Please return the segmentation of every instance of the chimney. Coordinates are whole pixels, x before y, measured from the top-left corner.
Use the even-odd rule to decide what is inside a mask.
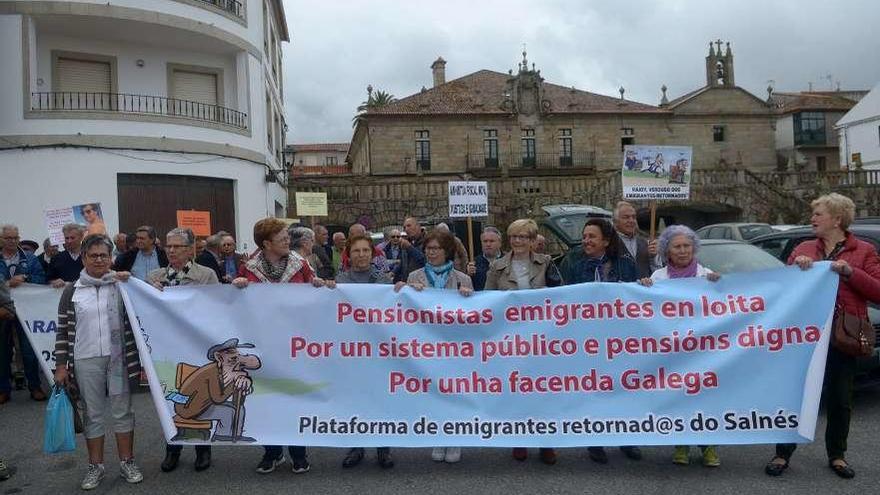
[[[445,73],[445,69],[446,61],[442,57],[438,57],[438,59],[432,63],[431,67],[433,75],[433,87],[436,87],[445,83],[446,82]]]

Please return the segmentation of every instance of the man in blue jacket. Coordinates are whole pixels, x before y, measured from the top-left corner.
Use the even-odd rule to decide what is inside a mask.
[[[38,401],[46,400],[46,395],[41,389],[39,364],[26,334],[17,319],[0,322],[0,404],[10,401],[11,387],[10,382],[12,353],[16,337],[19,344],[31,398]],[[35,256],[22,250],[19,246],[20,237],[17,226],[9,224],[0,227],[0,282],[12,289],[25,283],[46,284],[46,277],[42,265]]]

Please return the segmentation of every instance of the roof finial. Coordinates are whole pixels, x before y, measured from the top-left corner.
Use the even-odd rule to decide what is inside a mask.
[[[715,54],[713,43],[714,42],[710,41],[709,44],[710,49],[709,54],[710,57],[714,56]]]
[[[372,95],[373,89],[372,85],[370,84],[366,87],[368,94],[368,98]]]
[[[720,38],[715,42],[717,46],[717,52],[720,56],[722,52],[721,48],[722,42],[722,41]]]
[[[624,97],[625,89],[622,85],[619,89],[620,97],[621,100],[624,100]]]
[[[523,51],[522,53],[523,57],[522,66],[522,71],[527,71],[528,69],[526,45],[527,44],[523,43]]]
[[[662,95],[660,103],[661,105],[665,105],[668,104],[667,91],[667,87],[665,84],[661,86]]]

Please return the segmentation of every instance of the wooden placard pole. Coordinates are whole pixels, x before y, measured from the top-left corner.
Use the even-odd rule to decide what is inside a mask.
[[[472,264],[474,261],[474,243],[473,232],[472,219],[469,215],[467,218],[468,244],[468,250],[469,260]]]
[[[650,233],[649,238],[652,242],[655,238],[656,234],[656,218],[657,204],[655,199],[650,202]]]

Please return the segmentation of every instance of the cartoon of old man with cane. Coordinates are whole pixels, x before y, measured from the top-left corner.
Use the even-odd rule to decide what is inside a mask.
[[[175,413],[183,419],[216,421],[217,425],[211,441],[254,442],[253,438],[242,436],[245,419],[245,411],[244,402],[247,395],[253,393],[253,383],[248,371],[259,369],[262,365],[258,356],[240,353],[239,349],[244,348],[253,349],[254,345],[250,343],[239,344],[238,338],[232,338],[222,343],[212,346],[206,354],[210,362],[192,372],[181,384],[179,393],[185,401],[176,401]]]

